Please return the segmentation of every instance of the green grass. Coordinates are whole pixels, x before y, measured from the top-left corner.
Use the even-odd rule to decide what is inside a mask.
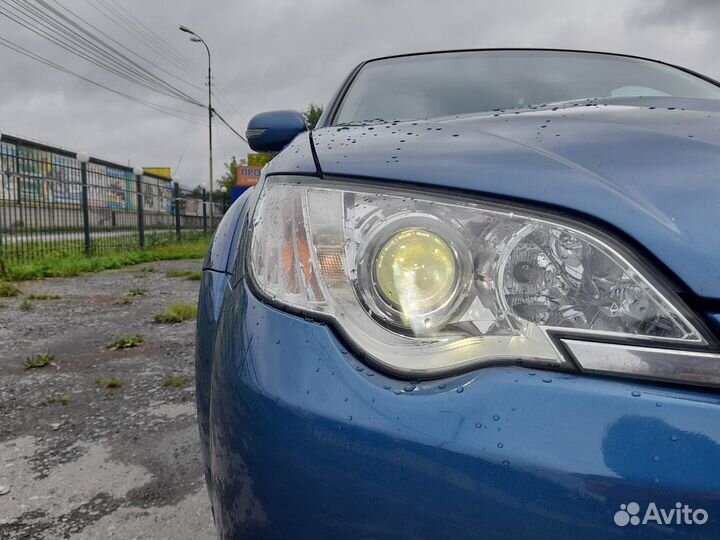
[[[22,302],[20,303],[19,308],[22,311],[29,311],[33,309],[34,307],[30,300],[28,298],[24,298]]]
[[[6,281],[0,281],[0,297],[14,297],[19,295],[21,291],[18,287],[13,284]]]
[[[197,317],[197,306],[194,304],[172,304],[166,312],[156,315],[154,319],[154,323],[166,323],[164,324],[179,323],[187,320],[196,319]]]
[[[54,365],[54,355],[46,354],[40,354],[32,357],[28,357],[24,362],[26,369],[37,368],[41,368],[45,367],[49,365]]]
[[[202,238],[192,241],[149,247],[144,250],[127,251],[120,253],[100,255],[89,257],[77,254],[55,254],[42,258],[25,262],[15,262],[7,260],[4,263],[4,279],[11,281],[41,279],[49,277],[69,277],[76,276],[89,272],[95,272],[162,260],[199,259],[204,257],[207,252],[210,242],[210,238]],[[15,287],[6,281],[0,281],[0,296],[5,296],[2,292],[5,287]],[[148,269],[153,267],[143,267],[142,272],[153,271]],[[19,292],[9,296],[16,296]]]
[[[200,281],[202,278],[202,272],[185,270],[181,270],[179,271],[171,271],[166,273],[166,276],[170,278],[185,278],[192,281]]]
[[[166,378],[163,383],[163,387],[182,388],[189,384],[191,380],[189,377],[182,375],[173,375]]]
[[[144,343],[144,338],[139,335],[134,336],[121,338],[107,345],[108,350],[121,350],[133,348],[140,346]]]
[[[51,397],[47,400],[47,404],[60,405],[65,406],[70,403],[71,399],[69,395],[59,395]]]
[[[53,294],[34,293],[27,296],[27,300],[45,301],[56,300],[61,299],[61,296]]]
[[[121,379],[114,377],[109,377],[107,378],[100,378],[96,380],[96,385],[102,388],[109,389],[118,389],[124,387],[125,381]]]

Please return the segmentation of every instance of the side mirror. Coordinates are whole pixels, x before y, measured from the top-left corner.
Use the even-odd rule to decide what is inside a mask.
[[[305,120],[300,112],[287,110],[261,113],[253,116],[247,127],[246,137],[252,150],[259,152],[276,152],[281,150],[295,138],[298,134],[307,130]]]

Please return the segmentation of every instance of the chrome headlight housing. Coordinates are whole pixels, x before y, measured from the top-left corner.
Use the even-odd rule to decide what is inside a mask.
[[[360,183],[277,176],[266,178],[254,212],[249,262],[251,277],[260,294],[294,310],[329,319],[356,348],[378,365],[394,373],[410,377],[427,378],[487,364],[518,362],[572,370],[567,340],[629,344],[638,347],[700,349],[708,346],[708,335],[674,295],[612,239],[590,227],[554,215],[496,203]]]

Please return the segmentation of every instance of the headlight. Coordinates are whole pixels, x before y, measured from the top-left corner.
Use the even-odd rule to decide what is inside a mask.
[[[255,210],[250,255],[250,274],[260,293],[287,307],[333,320],[337,328],[363,353],[389,371],[413,377],[427,377],[456,371],[472,366],[510,361],[571,369],[574,365],[563,351],[574,353],[572,343],[627,343],[635,348],[652,345],[666,351],[670,346],[694,349],[709,345],[704,333],[692,322],[674,295],[662,288],[605,235],[564,219],[502,205],[400,190],[379,190],[369,185],[272,176],[265,182]]]

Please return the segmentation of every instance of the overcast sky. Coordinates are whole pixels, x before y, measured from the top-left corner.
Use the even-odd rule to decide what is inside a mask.
[[[565,0],[202,0],[41,0],[58,9],[60,3],[120,43],[170,73],[196,85],[196,89],[149,65],[160,77],[206,104],[203,88],[207,54],[201,44],[192,43],[176,28],[182,23],[203,36],[212,50],[218,111],[240,132],[244,132],[247,120],[257,112],[281,108],[304,109],[309,102],[325,104],[345,75],[362,59],[389,54],[427,50],[482,47],[544,47],[575,48],[635,54],[666,60],[720,79],[720,33],[716,32],[720,15],[720,0],[615,0],[611,2]],[[0,47],[0,132],[11,133],[132,165],[170,166],[183,183],[191,186],[207,181],[207,128],[157,112]],[[190,113],[193,120],[206,122],[203,109],[163,96],[118,78],[74,56],[0,14],[0,36],[97,81],[145,100]],[[116,6],[120,4],[188,59],[181,68],[170,60],[175,53],[152,46],[118,26],[118,18],[104,15]],[[232,155],[243,156],[250,150],[230,130],[215,122],[216,178]],[[26,2],[38,7],[35,0],[0,0],[0,10],[12,12],[9,7]]]

